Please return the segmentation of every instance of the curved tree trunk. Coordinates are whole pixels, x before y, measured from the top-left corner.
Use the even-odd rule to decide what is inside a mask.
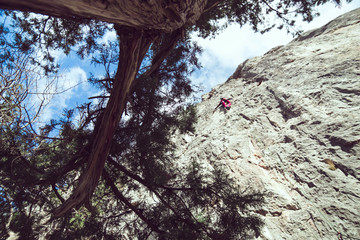
[[[170,0],[0,0],[0,8],[34,12],[57,17],[76,17],[96,19],[120,25],[144,29],[154,29],[167,32],[171,32],[187,24],[191,24],[195,23],[203,12],[208,0],[184,0],[178,1]]]
[[[142,61],[151,44],[156,37],[153,32],[171,32],[171,38],[168,45],[164,46],[159,55],[154,57],[152,66],[147,74],[157,69],[165,58],[176,44],[186,26],[194,24],[204,11],[208,1],[202,0],[86,0],[0,0],[0,8],[14,9],[35,12],[58,17],[75,17],[90,18],[115,23],[120,39],[120,51],[119,62],[114,84],[108,103],[98,129],[94,134],[94,139],[86,170],[80,177],[79,185],[75,189],[70,197],[58,208],[54,212],[55,217],[63,216],[73,208],[84,204],[90,207],[90,199],[97,185],[105,164],[108,155],[115,130],[121,118],[126,103],[126,99]]]
[[[114,87],[112,91],[103,116],[99,126],[95,133],[95,137],[90,155],[88,161],[88,165],[85,171],[80,178],[79,184],[72,194],[70,198],[67,200],[58,208],[54,212],[55,217],[59,217],[64,215],[74,207],[79,207],[84,203],[90,209],[90,198],[97,185],[105,164],[106,159],[108,155],[115,129],[119,122],[125,106],[127,96],[135,79],[136,74],[145,55],[150,45],[157,36],[148,32],[145,32],[126,27],[116,30],[120,36],[120,54],[118,70],[115,77]],[[144,74],[148,76],[159,67],[161,63],[168,55],[177,42],[183,34],[183,29],[178,29],[172,33],[167,45],[162,47],[162,51],[154,57],[151,68]]]
[[[126,27],[117,32],[120,36],[120,54],[118,67],[113,88],[98,130],[95,133],[95,137],[90,155],[88,160],[88,164],[87,168],[80,178],[79,184],[70,197],[58,208],[54,212],[55,217],[62,216],[74,207],[78,207],[83,204],[90,206],[90,198],[96,187],[104,167],[105,161],[108,156],[115,129],[120,121],[126,102],[127,95],[137,73],[141,63],[147,51],[155,36],[145,32]]]

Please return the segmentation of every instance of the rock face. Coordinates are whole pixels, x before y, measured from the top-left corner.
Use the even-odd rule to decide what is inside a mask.
[[[244,186],[266,193],[266,205],[256,212],[266,221],[259,239],[335,239],[349,239],[360,238],[360,8],[337,18],[321,28],[307,32],[287,45],[274,48],[263,56],[250,59],[241,64],[230,78],[225,83],[214,88],[210,93],[203,95],[203,101],[197,105],[199,118],[194,134],[179,135],[173,138],[178,147],[178,153],[183,161],[196,158],[210,168],[216,165],[225,167]],[[232,98],[232,106],[229,111],[219,108],[213,113],[221,97]]]

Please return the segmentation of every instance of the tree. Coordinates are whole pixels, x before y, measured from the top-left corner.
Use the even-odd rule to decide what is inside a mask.
[[[211,7],[206,0],[166,1],[143,1],[139,0],[131,1],[124,0],[91,2],[85,1],[56,1],[58,2],[36,0],[30,1],[25,1],[21,0],[15,1],[10,1],[2,0],[0,3],[1,8],[6,9],[17,9],[23,11],[35,12],[58,17],[74,17],[96,19],[107,22],[113,23],[118,25],[147,30],[158,30],[168,32],[172,32],[185,25],[192,24],[198,19],[205,9],[205,7]],[[218,1],[208,1],[213,5]]]
[[[188,131],[195,120],[194,108],[190,107],[184,112],[181,102],[194,91],[187,77],[197,63],[196,53],[200,50],[186,38],[178,42],[166,59],[150,76],[146,74],[151,67],[151,61],[163,48],[169,40],[168,35],[163,34],[159,45],[153,45],[147,54],[145,62],[141,68],[137,77],[138,81],[133,85],[126,112],[130,118],[121,122],[116,129],[115,136],[100,183],[91,200],[91,212],[81,208],[59,219],[50,219],[54,229],[47,237],[57,239],[90,236],[124,237],[124,233],[131,238],[143,238],[147,235],[156,235],[160,238],[180,238],[187,235],[198,238],[222,232],[228,221],[213,228],[209,228],[211,215],[215,216],[226,212],[211,213],[209,209],[218,209],[214,199],[229,198],[236,195],[225,183],[221,185],[219,180],[207,182],[215,176],[205,178],[198,170],[186,169],[179,169],[175,166],[169,136],[176,126],[180,126],[180,131]],[[101,120],[116,74],[109,65],[118,63],[119,46],[115,42],[104,46],[83,47],[97,53],[93,55],[93,62],[104,66],[105,70],[104,78],[91,78],[92,82],[104,90],[104,95],[94,97],[101,99],[99,104],[80,106],[78,110],[84,117],[79,126],[75,126],[72,120],[73,110],[65,112],[62,119],[55,120],[42,127],[39,134],[24,132],[16,128],[6,128],[6,122],[1,128],[1,183],[2,193],[9,193],[8,201],[3,201],[7,213],[9,208],[14,211],[8,229],[20,233],[21,238],[33,239],[44,234],[45,223],[48,219],[45,213],[65,201],[63,196],[70,191],[80,170],[85,168],[86,161],[94,141],[93,134]],[[228,211],[241,206],[261,204],[261,195],[255,194],[252,202],[250,195],[247,202],[235,201],[222,207]],[[230,231],[243,230],[252,223],[258,229],[260,221],[256,218],[252,217]],[[20,24],[33,23],[28,15],[23,18],[13,18]],[[22,48],[24,42],[30,42],[25,39],[19,41],[15,33],[14,47]],[[132,199],[137,194],[149,195],[138,201]],[[153,199],[148,192],[160,199],[156,204],[148,199]],[[31,168],[23,168],[23,162],[32,163]],[[203,208],[208,205],[209,213],[201,213]],[[31,27],[42,29],[35,22]],[[119,225],[126,230],[119,233]],[[45,18],[47,24],[53,20]],[[199,190],[201,181],[205,182]],[[48,39],[53,39],[48,35],[44,35]],[[242,215],[241,220],[248,219]],[[5,63],[10,60],[4,57]],[[59,23],[54,19],[54,24]]]
[[[55,210],[55,216],[66,216],[72,208],[85,204],[89,209],[93,209],[90,202],[102,175],[106,184],[120,201],[147,224],[149,234],[154,231],[160,236],[168,236],[170,227],[163,224],[176,220],[183,223],[182,229],[192,234],[205,235],[214,239],[235,234],[225,231],[230,221],[226,216],[236,219],[238,215],[230,215],[230,209],[237,202],[229,200],[219,217],[218,229],[207,228],[203,225],[211,220],[201,221],[192,215],[200,205],[205,206],[211,205],[209,200],[215,196],[220,185],[215,186],[214,181],[209,183],[207,187],[197,189],[193,182],[202,183],[202,179],[194,170],[189,170],[189,178],[180,178],[185,184],[180,187],[176,185],[168,188],[163,184],[172,178],[166,174],[163,161],[169,158],[165,153],[169,151],[167,135],[177,121],[174,115],[177,111],[173,111],[170,115],[158,108],[161,101],[166,101],[159,92],[165,81],[171,78],[176,79],[170,84],[175,90],[170,94],[185,93],[190,86],[182,76],[188,74],[188,69],[174,70],[167,63],[177,64],[183,57],[192,55],[191,47],[187,46],[190,31],[197,31],[204,37],[214,34],[233,21],[242,25],[249,22],[255,30],[268,31],[276,25],[265,25],[266,13],[273,13],[279,17],[286,26],[291,26],[295,23],[288,16],[299,14],[307,21],[312,20],[314,14],[311,7],[328,2],[325,0],[311,1],[287,1],[283,2],[265,1],[200,1],[135,1],[97,2],[89,5],[88,1],[8,1],[0,0],[0,6],[4,8],[38,12],[62,18],[45,17],[40,20],[24,13],[24,19],[13,17],[26,35],[16,35],[18,46],[25,51],[38,42],[46,48],[62,47],[68,53],[70,48],[85,39],[86,44],[83,49],[90,53],[97,50],[96,38],[101,36],[108,25],[100,21],[112,22],[120,40],[116,73],[100,80],[94,78],[94,82],[104,87],[109,94],[103,95],[99,105],[94,108],[83,106],[80,110],[87,116],[80,128],[74,128],[71,120],[72,112],[67,112],[62,120],[54,122],[43,128],[42,138],[49,140],[32,144],[42,146],[43,152],[31,156],[35,162],[44,162],[45,156],[51,156],[60,163],[47,166],[48,173],[39,178],[35,184],[52,184],[54,193],[63,204]],[[125,182],[134,181],[154,193],[167,210],[157,209],[163,214],[157,217],[155,212],[140,210],[118,191],[114,177],[119,170],[124,176]],[[84,167],[88,163],[71,197],[64,201],[58,192],[55,183],[66,181],[77,175],[72,171]],[[257,230],[260,222],[257,218],[245,218],[253,220],[240,224],[242,219],[238,218],[238,226],[251,226]],[[183,206],[176,200],[184,198],[195,205],[174,210],[170,202]],[[60,126],[60,141],[50,141],[48,135],[56,126]],[[125,107],[130,109],[132,121],[120,122]],[[251,203],[250,198],[255,203],[261,203],[261,197],[255,194],[244,202],[244,206]],[[128,163],[120,164],[113,159],[128,158],[142,167]],[[234,194],[227,191],[217,197],[224,199],[237,199]],[[192,194],[200,192],[208,197],[197,199]],[[219,24],[219,20],[225,18],[227,20],[223,25]],[[49,26],[57,31],[43,31]],[[149,65],[143,69],[144,57]],[[93,122],[95,126],[92,131],[88,125]],[[84,26],[88,26],[87,34],[82,31]],[[223,173],[214,173],[213,180]],[[123,146],[119,152],[115,146]],[[9,156],[5,162],[17,156]],[[106,57],[101,63],[108,64]],[[136,103],[142,100],[147,104]],[[69,149],[64,152],[56,149]],[[158,219],[154,223],[149,219]],[[171,71],[178,71],[172,76]],[[46,58],[51,61],[51,55]],[[168,216],[167,220],[161,217]]]
[[[36,53],[32,51],[28,51],[26,55],[20,50],[13,49],[10,43],[6,37],[8,33],[8,29],[2,27],[0,36],[1,48],[0,87],[0,142],[1,146],[0,153],[0,164],[1,172],[8,171],[7,175],[1,174],[0,178],[1,182],[0,188],[1,222],[0,236],[4,240],[8,234],[13,237],[18,235],[15,233],[20,231],[24,234],[31,234],[31,221],[26,212],[22,200],[25,195],[30,195],[38,190],[25,187],[32,181],[33,174],[39,174],[39,169],[23,154],[27,151],[16,147],[16,139],[22,139],[25,147],[29,144],[31,145],[37,134],[34,129],[42,110],[49,102],[56,89],[57,75],[40,78],[43,73],[43,69],[30,63],[32,58]],[[11,164],[10,168],[4,164],[8,159]],[[18,223],[17,228],[13,228],[14,221]],[[21,178],[14,180],[14,176],[19,176],[20,172]],[[20,171],[25,165],[26,171]]]

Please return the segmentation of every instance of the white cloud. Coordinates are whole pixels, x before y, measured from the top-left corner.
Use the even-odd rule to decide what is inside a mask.
[[[265,34],[255,33],[248,25],[240,29],[238,25],[231,25],[214,39],[204,39],[197,37],[193,37],[203,49],[203,53],[200,58],[200,62],[204,68],[194,73],[191,78],[194,84],[203,85],[206,92],[216,85],[225,82],[229,76],[233,73],[238,65],[247,59],[257,56],[261,56],[272,48],[277,46],[286,44],[293,39],[292,35],[286,33],[286,30],[282,30],[274,29]],[[329,3],[319,7],[320,16],[310,23],[302,23],[297,26],[305,31],[320,27],[338,16],[356,8],[360,7],[360,1],[354,2],[347,4],[343,4],[342,8],[334,7],[334,3]]]
[[[50,103],[46,106],[41,115],[40,122],[48,122],[51,118],[56,118],[62,114],[64,108],[72,108],[86,100],[88,96],[89,85],[87,81],[87,77],[86,73],[82,68],[78,67],[73,67],[67,71],[62,74],[57,81],[56,85],[52,87],[51,93],[53,93]]]
[[[61,61],[65,59],[67,56],[62,49],[51,49],[50,51],[50,55],[55,58],[55,63],[57,64],[61,63]]]
[[[68,93],[73,92],[76,88],[81,87],[82,89],[86,89],[88,87],[87,82],[87,77],[86,73],[82,68],[78,67],[73,67],[68,70],[68,71],[64,73],[60,80],[60,84],[63,86],[59,86],[59,90],[57,91],[67,91]]]
[[[344,3],[344,0],[340,7],[334,6],[334,4],[332,3],[328,3],[324,5],[317,7],[317,11],[320,13],[320,17],[315,18],[312,22],[308,23],[305,23],[301,24],[302,29],[306,31],[323,26],[340,15],[360,7],[360,1],[353,1],[350,3]]]
[[[102,44],[106,44],[111,41],[113,41],[117,39],[117,35],[115,31],[116,30],[110,30],[112,31],[107,31],[102,38],[102,39],[99,40],[99,43]]]
[[[259,33],[254,33],[249,26],[246,26],[241,29],[236,25],[230,26],[222,33],[214,39],[210,40],[198,38],[196,40],[203,49],[203,52],[199,60],[204,68],[192,75],[192,79],[195,84],[200,84],[204,85],[205,91],[209,91],[214,86],[225,81],[234,71],[239,64],[249,58],[262,55],[274,46],[285,44],[293,39],[291,35],[283,34],[277,29],[263,35]]]

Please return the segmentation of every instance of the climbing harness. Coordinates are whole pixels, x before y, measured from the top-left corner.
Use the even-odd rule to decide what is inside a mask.
[[[232,98],[227,99],[223,98],[222,99],[221,97],[220,102],[216,108],[215,108],[213,112],[215,112],[218,107],[222,106],[226,109],[229,110],[231,106],[231,102],[228,100]]]
[[[221,99],[221,103],[226,109],[230,109],[231,105],[231,102],[227,99],[223,98]]]

